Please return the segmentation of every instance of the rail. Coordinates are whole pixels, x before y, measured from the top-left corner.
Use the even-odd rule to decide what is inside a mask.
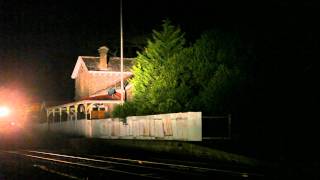
[[[89,157],[83,157],[75,155],[61,154],[49,152],[37,151],[7,151],[7,153],[18,155],[37,160],[49,162],[52,162],[56,164],[62,164],[70,166],[75,166],[94,169],[102,171],[108,171],[113,173],[117,173],[126,175],[135,176],[151,179],[170,179],[177,176],[181,177],[196,178],[220,177],[232,177],[236,179],[242,178],[255,177],[263,177],[263,175],[261,174],[242,172],[230,170],[211,168],[179,164],[161,162],[140,160],[135,159],[123,158],[119,158],[108,156],[95,156],[95,158]],[[46,169],[42,166],[36,165],[39,167]]]

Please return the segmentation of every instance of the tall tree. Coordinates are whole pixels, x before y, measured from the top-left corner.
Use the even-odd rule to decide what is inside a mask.
[[[236,101],[236,93],[241,89],[241,85],[247,77],[246,74],[246,67],[250,59],[248,49],[240,41],[239,37],[231,33],[227,33],[215,30],[205,32],[194,44],[189,47],[185,47],[185,42],[184,35],[179,28],[172,26],[169,21],[165,21],[160,32],[154,30],[152,40],[148,40],[148,45],[144,52],[138,54],[133,71],[134,77],[131,81],[134,88],[134,104],[136,109],[132,110],[127,106],[123,106],[127,111],[134,112],[139,115],[144,114],[165,113],[187,111],[201,111],[205,114],[230,113],[232,110],[232,103]],[[127,112],[122,112],[127,115]]]
[[[196,110],[200,110],[207,114],[222,113],[226,113],[230,111],[230,104],[232,101],[233,94],[240,88],[241,82],[246,79],[245,67],[248,60],[249,60],[248,49],[241,44],[238,36],[232,33],[228,33],[217,30],[212,30],[202,34],[201,38],[192,46],[192,53],[189,54],[189,67],[193,81],[191,85],[193,95],[191,107]]]
[[[157,109],[161,87],[165,86],[165,84],[159,85],[164,80],[160,78],[162,72],[166,71],[165,66],[167,64],[171,57],[175,55],[182,50],[185,43],[184,35],[178,27],[171,25],[170,21],[166,20],[162,25],[162,30],[158,31],[154,30],[153,33],[152,39],[148,41],[147,47],[142,53],[138,53],[133,71],[134,77],[131,82],[134,88],[133,93],[135,101],[141,105],[138,111],[138,114],[154,113],[157,112]]]

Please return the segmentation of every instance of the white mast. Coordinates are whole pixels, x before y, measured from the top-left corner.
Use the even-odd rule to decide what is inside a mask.
[[[121,104],[125,103],[124,102],[124,92],[123,77],[123,29],[122,14],[122,0],[120,0],[120,44],[121,48],[120,46],[121,52],[120,51],[121,56],[120,54],[121,66]]]

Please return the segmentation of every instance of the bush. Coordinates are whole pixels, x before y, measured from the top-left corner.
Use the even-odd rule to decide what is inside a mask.
[[[135,103],[130,101],[128,101],[121,105],[116,106],[113,111],[112,113],[112,117],[120,118],[124,119],[128,116],[131,116],[136,115],[137,109],[137,107]]]

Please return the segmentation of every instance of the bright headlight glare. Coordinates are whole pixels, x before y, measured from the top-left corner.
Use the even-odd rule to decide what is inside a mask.
[[[5,117],[9,115],[10,113],[10,109],[7,107],[0,107],[0,117]]]

